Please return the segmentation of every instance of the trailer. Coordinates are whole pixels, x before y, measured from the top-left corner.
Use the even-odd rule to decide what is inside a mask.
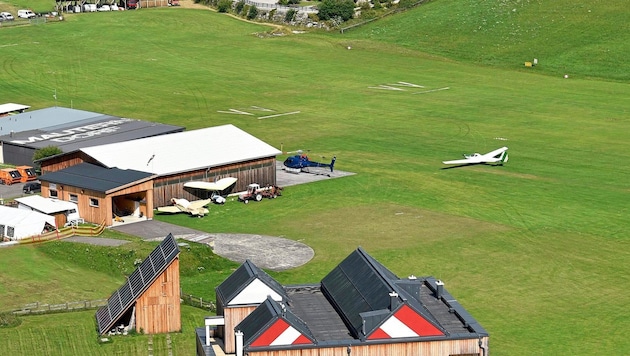
[[[15,168],[3,168],[5,169],[0,169],[0,183],[7,185],[12,185],[10,184],[18,183],[21,181],[22,177],[19,171]]]

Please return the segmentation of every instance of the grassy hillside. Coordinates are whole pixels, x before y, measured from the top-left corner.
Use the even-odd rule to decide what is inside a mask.
[[[434,0],[408,12],[383,19],[347,33],[348,37],[383,41],[423,52],[432,53],[460,61],[511,69],[524,68],[524,62],[538,58],[539,64],[533,71],[547,74],[602,78],[620,81],[630,81],[630,65],[626,58],[630,50],[630,23],[628,19],[628,4],[626,0],[589,0],[577,2],[566,0],[553,1],[531,0],[486,0],[480,1]]]
[[[624,288],[630,284],[628,207],[629,193],[624,153],[630,151],[629,84],[615,81],[541,75],[535,72],[547,65],[542,56],[536,71],[511,70],[453,61],[378,38],[374,41],[357,31],[347,35],[317,33],[280,37],[264,37],[265,27],[237,21],[213,12],[181,9],[164,9],[75,15],[58,24],[0,30],[8,46],[0,47],[0,90],[5,101],[32,105],[34,109],[55,105],[53,94],[57,90],[58,105],[197,128],[232,123],[277,147],[311,150],[313,157],[337,155],[337,168],[358,173],[350,177],[287,188],[283,197],[256,204],[229,203],[212,209],[209,217],[162,216],[158,219],[213,232],[246,232],[283,236],[308,243],[316,252],[312,262],[295,270],[273,274],[284,283],[316,282],[359,245],[399,275],[432,275],[445,281],[447,288],[491,334],[492,355],[529,355],[533,344],[540,354],[630,354],[630,343],[621,333],[629,316],[630,299]],[[80,290],[84,281],[72,274],[72,268],[114,284],[123,277],[104,270],[91,271],[83,264],[70,264],[71,251],[61,254],[37,254],[44,267],[57,262],[67,290]],[[442,169],[442,160],[459,158],[463,152],[485,152],[507,144],[511,159],[505,167],[476,166],[458,169]],[[22,284],[38,285],[44,278],[28,277],[39,272],[27,262],[21,275],[2,282],[3,290],[20,289]],[[216,281],[205,276],[187,281],[200,294],[211,296]],[[261,121],[254,106],[268,108],[277,113],[300,112]],[[13,249],[0,252],[0,265],[8,265],[23,254]],[[234,115],[219,113],[234,108],[255,115]],[[78,338],[64,350],[82,349]],[[28,343],[28,336],[15,329],[14,335]],[[434,10],[442,0],[422,7]],[[48,353],[57,354],[59,349],[50,345]],[[403,86],[401,81],[423,87]]]

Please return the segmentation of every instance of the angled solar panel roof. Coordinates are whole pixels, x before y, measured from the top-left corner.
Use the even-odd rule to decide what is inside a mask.
[[[322,289],[329,297],[344,319],[353,329],[357,335],[361,329],[363,321],[360,313],[386,309],[390,306],[389,294],[395,289],[387,278],[397,278],[393,273],[378,263],[362,249],[358,248],[321,280]]]
[[[93,190],[106,193],[129,184],[144,181],[154,176],[150,173],[129,169],[107,168],[84,162],[55,172],[47,173],[41,176],[39,180],[58,184]]]
[[[99,334],[102,335],[111,329],[125,313],[148,288],[166,269],[175,259],[180,252],[175,239],[170,233],[148,256],[129,277],[123,285],[109,297],[107,305],[99,308],[96,314],[96,318],[98,325]]]

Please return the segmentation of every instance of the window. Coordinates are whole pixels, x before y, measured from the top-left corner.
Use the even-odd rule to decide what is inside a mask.
[[[56,190],[50,190],[49,192],[50,198],[57,199],[58,199],[58,191]]]
[[[93,207],[99,207],[99,200],[96,198],[90,198],[90,202],[89,205]]]
[[[11,238],[14,237],[14,232],[15,228],[12,226],[7,226],[7,237]]]
[[[69,194],[69,201],[74,202],[78,202],[78,196],[75,194]]]

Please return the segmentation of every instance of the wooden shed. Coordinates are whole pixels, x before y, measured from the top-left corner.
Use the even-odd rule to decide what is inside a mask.
[[[348,355],[371,356],[375,355],[464,356],[488,354],[488,332],[444,289],[444,283],[432,277],[417,277],[399,278],[359,247],[321,280],[320,284],[289,286],[280,286],[281,292],[276,297],[268,296],[248,315],[232,329],[228,328],[228,310],[225,305],[225,300],[219,297],[219,291],[244,291],[248,289],[230,284],[250,279],[230,276],[217,290],[217,303],[223,302],[223,309],[218,309],[225,317],[225,331],[217,337],[222,337],[227,351],[227,344],[233,345],[236,356],[315,356]],[[209,329],[197,329],[197,355],[207,356]],[[255,270],[250,261],[244,270]],[[246,275],[240,268],[233,275]],[[277,283],[267,281],[265,285],[269,287]]]
[[[41,185],[41,196],[50,198],[73,202],[77,204],[82,218],[87,222],[98,224],[112,225],[115,217],[130,216],[153,218],[153,174],[134,170],[124,170],[116,168],[108,168],[88,163],[81,163],[58,171],[45,174],[40,177]]]
[[[180,299],[179,258],[179,249],[173,235],[169,234],[148,256],[129,277],[125,283],[109,297],[107,305],[99,308],[95,315],[98,326],[98,334],[102,335],[112,331],[117,332],[120,328],[128,330],[134,327],[137,332],[148,334],[175,332],[181,331]]]

